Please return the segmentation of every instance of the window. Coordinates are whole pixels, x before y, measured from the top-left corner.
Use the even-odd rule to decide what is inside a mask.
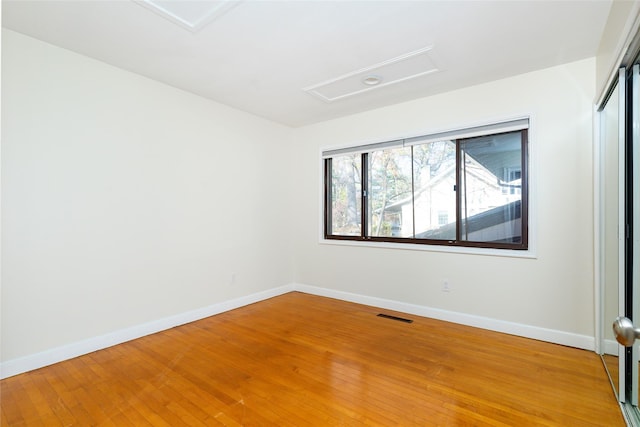
[[[325,196],[324,235],[326,239],[407,243],[523,250],[528,248],[528,203],[527,172],[528,118],[456,131],[323,152],[325,172]]]
[[[361,236],[362,185],[361,178],[361,156],[352,154],[337,157],[329,160],[329,169],[331,173],[330,183],[331,193],[328,197],[329,203],[331,203],[330,212],[330,217],[326,221],[333,235],[346,236]]]

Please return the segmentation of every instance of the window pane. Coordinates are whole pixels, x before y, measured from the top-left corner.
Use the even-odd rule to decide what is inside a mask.
[[[522,242],[521,204],[522,200],[522,132],[509,133],[473,138],[461,141],[461,223],[461,240],[473,242],[517,243]]]
[[[415,224],[416,238],[431,239],[454,240],[456,236],[456,197],[454,189],[456,182],[456,152],[455,143],[451,141],[441,141],[426,144],[414,145],[413,151],[415,206]]]
[[[411,147],[372,151],[368,156],[369,163],[368,188],[368,235],[374,237],[384,236],[389,237],[413,237],[412,185],[411,160]]]
[[[330,162],[331,166],[330,204],[331,214],[327,229],[328,235],[361,236],[361,154],[354,154],[333,157]]]

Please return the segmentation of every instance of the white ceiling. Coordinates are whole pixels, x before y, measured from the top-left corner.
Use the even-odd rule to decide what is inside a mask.
[[[412,1],[393,0],[379,1],[270,1],[246,0],[225,5],[213,15],[203,15],[199,26],[191,27],[169,19],[134,0],[47,0],[43,1],[2,0],[3,26],[36,38],[251,113],[291,126],[300,126],[585,58],[595,55],[611,5],[610,0]],[[384,73],[402,73],[394,69],[368,69],[412,52],[428,52],[425,67],[431,67],[431,72],[368,91],[360,79],[369,73],[380,75],[383,83],[388,82]],[[306,90],[341,77],[346,77],[325,87],[359,93],[328,101]],[[412,64],[399,61],[411,69],[401,76],[420,74],[419,54]],[[204,0],[184,3],[173,9],[201,6]],[[204,10],[215,10],[219,1],[209,7]]]

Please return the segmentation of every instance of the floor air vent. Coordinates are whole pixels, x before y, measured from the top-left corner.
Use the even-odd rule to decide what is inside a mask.
[[[376,315],[379,317],[394,320],[406,323],[411,323],[414,321],[409,319],[408,319],[391,315],[381,313]]]

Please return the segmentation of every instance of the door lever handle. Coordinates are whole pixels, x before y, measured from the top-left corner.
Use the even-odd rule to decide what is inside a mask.
[[[618,317],[613,324],[613,330],[617,341],[622,345],[626,347],[631,347],[636,339],[640,337],[640,328],[638,329],[634,328],[632,321],[626,317]]]

